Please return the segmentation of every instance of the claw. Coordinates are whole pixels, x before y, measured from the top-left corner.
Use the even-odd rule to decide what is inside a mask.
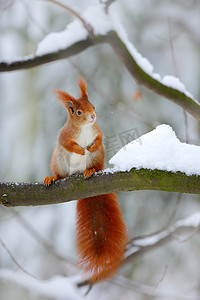
[[[92,176],[92,173],[93,175],[96,171],[95,168],[90,168],[92,169],[87,169],[83,171],[83,174],[85,178],[88,178]]]
[[[53,184],[51,183],[55,181],[59,178],[56,176],[46,176],[43,181],[44,184],[49,186],[49,185]]]

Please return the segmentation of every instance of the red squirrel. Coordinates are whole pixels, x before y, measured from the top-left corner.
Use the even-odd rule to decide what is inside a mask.
[[[91,283],[112,277],[119,269],[124,259],[124,252],[128,239],[127,231],[117,199],[116,193],[107,194],[85,198],[77,201],[76,218],[77,245],[76,245],[79,258],[79,263],[82,267],[87,275]],[[44,184],[49,185],[53,182],[59,179],[64,178],[72,174],[82,172],[86,179],[96,172],[104,169],[104,158],[105,154],[102,140],[103,136],[101,131],[96,121],[96,114],[94,106],[90,103],[88,99],[86,82],[80,77],[78,84],[80,89],[80,97],[76,99],[64,91],[58,90],[54,90],[58,98],[68,111],[68,119],[66,123],[59,133],[56,146],[53,153],[51,164],[51,168],[53,175],[44,177]]]

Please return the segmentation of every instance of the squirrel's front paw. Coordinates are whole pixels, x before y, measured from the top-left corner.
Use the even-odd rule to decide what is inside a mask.
[[[91,145],[87,147],[87,149],[89,152],[93,152],[97,149],[96,148],[95,144],[91,144]]]
[[[80,154],[81,155],[85,155],[85,150],[86,149],[82,148],[81,147],[79,155]]]

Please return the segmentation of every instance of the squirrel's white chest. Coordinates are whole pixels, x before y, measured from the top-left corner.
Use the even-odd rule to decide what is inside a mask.
[[[78,172],[83,172],[89,166],[94,154],[89,152],[86,148],[87,148],[87,146],[91,145],[96,137],[96,135],[93,130],[90,126],[86,127],[82,128],[75,140],[77,144],[81,147],[85,149],[86,152],[85,155],[80,155],[73,152],[69,152],[63,147],[59,144],[57,146],[57,165],[59,169],[59,173],[65,178],[66,174],[71,175]]]
[[[80,130],[79,134],[76,139],[77,144],[83,148],[87,147],[88,145],[92,144],[92,143],[96,137],[96,134],[95,136],[94,131],[92,127],[90,126],[86,126],[84,127]]]

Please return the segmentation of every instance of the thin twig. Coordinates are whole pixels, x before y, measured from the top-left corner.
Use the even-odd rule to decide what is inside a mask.
[[[171,20],[172,19],[168,18],[168,24],[169,38],[169,42],[170,48],[172,59],[174,71],[175,76],[179,78],[181,78],[179,69],[178,65],[175,51],[174,46],[174,38],[172,37],[171,24]],[[189,143],[189,139],[188,124],[188,118],[187,113],[184,109],[183,112],[184,121],[185,129],[185,137],[186,143]]]
[[[156,288],[157,290],[159,286],[163,281],[166,275],[168,269],[168,265],[165,265],[164,268],[163,272],[160,279],[159,280],[152,288],[152,292],[155,294],[157,294]],[[147,300],[152,298],[152,297],[150,294],[147,298]]]
[[[129,241],[129,244],[134,243],[135,240],[141,240],[147,238],[152,237],[156,235],[160,234],[164,231],[165,231],[171,226],[177,211],[178,206],[180,203],[180,202],[182,199],[183,194],[182,193],[178,193],[177,198],[175,205],[175,206],[169,219],[167,222],[168,223],[163,226],[163,227],[156,231],[150,234],[142,235],[136,236]]]
[[[101,3],[105,5],[105,9],[106,15],[108,12],[109,6],[117,0],[110,0],[106,1],[100,0],[100,4]]]
[[[141,295],[154,298],[157,299],[167,299],[172,300],[170,299],[183,300],[199,300],[199,298],[193,298],[182,295],[168,295],[170,294],[155,291],[154,288],[151,287],[146,285],[138,284],[134,282],[133,281],[121,276],[116,276],[111,280],[110,281],[111,283],[117,285],[126,289],[127,290],[129,290]]]
[[[63,8],[76,17],[83,25],[86,29],[88,31],[89,35],[93,36],[93,30],[90,24],[87,23],[74,9],[64,4],[59,1],[53,0],[46,0],[44,1],[48,1],[59,6]]]
[[[18,268],[26,274],[30,276],[35,279],[37,279],[37,278],[26,270],[19,264],[10,251],[6,245],[2,240],[0,237],[0,243],[1,245],[10,257],[11,259]]]
[[[65,262],[65,268],[67,264],[67,266],[69,270],[75,269],[74,262],[68,258],[56,252],[56,251],[53,245],[49,243],[46,239],[42,237],[38,231],[18,212],[11,208],[2,207],[5,211],[11,213],[11,215],[16,217],[18,221],[25,230],[29,232],[29,233],[41,246],[45,248],[48,252],[49,253],[62,262]]]
[[[173,240],[177,240],[180,241],[180,238],[181,234],[186,233],[186,231],[192,231],[192,235],[189,236],[192,237],[194,232],[196,232],[199,227],[199,222],[196,227],[194,224],[189,225],[185,224],[180,224],[178,220],[176,223],[165,230],[159,233],[142,238],[136,239],[132,239],[130,243],[128,244],[126,253],[125,254],[126,259],[126,263],[143,255],[147,252],[165,244]],[[185,240],[183,241],[189,241],[187,240],[189,239]],[[179,237],[178,239],[176,238]]]

